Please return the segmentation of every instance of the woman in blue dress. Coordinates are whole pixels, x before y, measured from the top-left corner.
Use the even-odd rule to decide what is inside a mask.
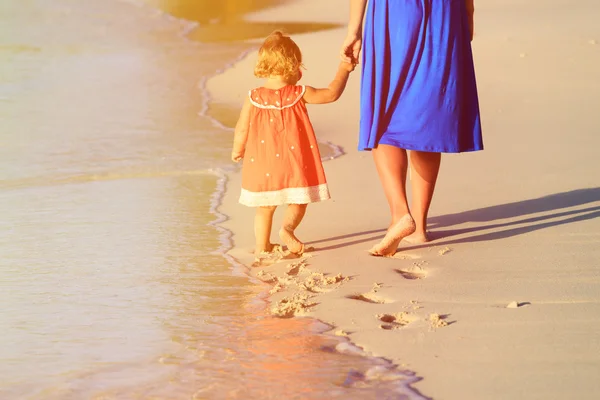
[[[347,37],[342,47],[341,56],[344,61],[358,63],[361,49],[363,66],[361,80],[359,150],[372,151],[377,169],[391,212],[391,223],[384,238],[369,251],[376,256],[393,256],[402,238],[414,243],[427,241],[426,221],[438,174],[442,153],[454,153],[483,150],[477,91],[471,47],[473,32],[473,0],[355,0],[350,0],[350,17]],[[406,179],[409,162],[411,169],[412,203],[409,209],[406,194]]]

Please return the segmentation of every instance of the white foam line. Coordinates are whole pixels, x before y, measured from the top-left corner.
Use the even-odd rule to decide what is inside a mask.
[[[215,191],[211,194],[209,212],[217,217],[207,224],[218,231],[220,247],[211,253],[217,255],[221,256],[227,260],[234,268],[235,275],[247,277],[253,283],[263,284],[265,283],[251,276],[248,267],[242,263],[236,258],[232,256],[229,252],[234,246],[233,235],[232,231],[222,226],[222,224],[231,218],[220,211],[227,189],[227,185],[229,181],[229,175],[225,170],[219,169],[215,169],[211,172],[217,177],[217,183]],[[259,300],[267,303],[268,298],[265,296]]]

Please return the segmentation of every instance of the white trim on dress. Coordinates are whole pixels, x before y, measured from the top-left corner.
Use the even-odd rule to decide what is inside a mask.
[[[242,188],[239,203],[250,207],[267,206],[274,206],[286,204],[306,204],[331,199],[327,183],[315,186],[294,188],[287,188],[275,191],[256,192],[252,192]]]
[[[286,108],[290,108],[291,107],[298,103],[305,93],[305,85],[301,85],[302,90],[298,97],[290,104],[281,107],[272,105],[263,105],[258,103],[253,100],[252,95],[252,90],[249,91],[248,94],[251,104],[255,106],[256,107],[263,109],[269,109],[282,110]]]

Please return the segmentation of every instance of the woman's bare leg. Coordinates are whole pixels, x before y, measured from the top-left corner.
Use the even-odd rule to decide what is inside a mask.
[[[423,243],[428,241],[427,232],[427,216],[431,203],[439,171],[441,160],[441,153],[415,151],[411,151],[410,155],[412,196],[411,210],[416,226],[416,231],[406,240],[412,243]]]
[[[381,182],[389,205],[392,218],[391,226],[410,211],[409,210],[406,193],[406,181],[408,161],[406,150],[393,146],[381,144],[372,151],[378,174]]]
[[[284,217],[283,225],[279,232],[280,239],[287,245],[289,252],[297,254],[302,254],[304,250],[304,244],[296,237],[294,232],[302,220],[306,212],[307,204],[289,204],[287,207]]]
[[[400,242],[404,237],[414,232],[414,222],[411,217],[406,195],[406,180],[408,160],[406,150],[393,146],[381,144],[377,148],[372,150],[377,170],[389,205],[392,218],[391,224],[385,236],[380,243],[373,247],[369,252],[375,256],[392,255],[395,253]]]
[[[267,207],[257,207],[254,225],[256,243],[255,254],[257,256],[265,252],[271,252],[274,246],[270,241],[273,217],[276,207],[277,206],[269,206]]]

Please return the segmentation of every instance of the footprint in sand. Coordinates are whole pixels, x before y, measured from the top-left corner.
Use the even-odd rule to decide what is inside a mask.
[[[423,265],[427,264],[427,261],[422,260],[414,262],[410,267],[408,267],[401,269],[395,269],[394,271],[399,274],[405,279],[412,280],[416,280],[425,278],[427,276],[427,272],[423,269]]]
[[[442,256],[451,252],[452,252],[452,250],[451,248],[446,246],[442,249],[439,250],[438,253],[441,257]]]
[[[402,252],[398,252],[391,256],[387,258],[389,258],[405,260],[411,260],[420,259],[421,257],[420,255]]]
[[[350,299],[357,300],[369,303],[378,304],[385,304],[389,302],[386,300],[372,293],[366,293],[362,294],[355,294],[347,296],[346,297]]]
[[[256,255],[254,261],[250,266],[254,268],[266,267],[274,264],[280,261],[284,258],[284,254],[280,245],[274,244],[271,252],[262,252]]]
[[[270,266],[276,263],[277,262],[276,260],[269,257],[256,257],[254,261],[252,262],[251,267],[254,268],[261,268]]]
[[[401,312],[397,314],[381,314],[376,317],[383,323],[379,328],[386,330],[390,330],[399,329],[417,320],[419,318],[407,312]]]
[[[405,306],[407,308],[411,308],[414,310],[418,310],[424,307],[420,305],[418,301],[415,300],[411,300],[409,305]]]
[[[514,309],[524,307],[529,305],[532,303],[526,302],[521,302],[513,301],[506,305],[506,308],[510,309]]]
[[[305,258],[295,262],[291,263],[288,265],[288,269],[286,273],[288,275],[293,276],[297,276],[299,273],[304,271],[307,267],[307,263],[306,258]]]
[[[271,310],[271,314],[277,317],[282,318],[291,318],[297,315],[301,315],[306,313],[309,309],[315,305],[315,303],[311,302],[310,298],[311,297],[301,293],[294,293],[292,296],[286,297],[279,301]]]
[[[279,280],[275,276],[267,272],[261,271],[260,270],[257,274],[257,277],[261,279],[263,282],[268,283],[275,283]]]
[[[410,268],[406,269],[395,269],[395,273],[396,272],[401,275],[404,279],[413,280],[419,280],[424,278],[428,275],[427,274],[423,269],[419,268]]]
[[[278,282],[269,290],[269,294],[271,294],[271,295],[279,292],[285,289],[285,285],[282,285],[284,284]]]
[[[455,322],[455,321],[450,322],[446,321],[448,319],[449,315],[450,314],[443,315],[432,313],[429,317],[430,328],[433,329],[439,328],[441,327],[445,327]]]
[[[348,281],[349,277],[345,277],[340,273],[334,276],[328,276],[321,272],[314,272],[306,278],[304,282],[299,283],[299,287],[304,290],[311,292],[325,292],[330,291],[338,287],[344,282]]]

